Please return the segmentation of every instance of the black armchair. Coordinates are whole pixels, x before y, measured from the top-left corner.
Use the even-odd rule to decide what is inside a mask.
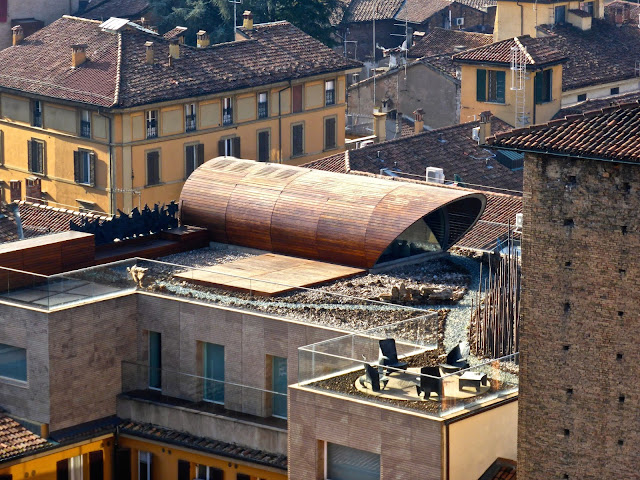
[[[376,392],[380,392],[382,385],[382,389],[386,388],[389,379],[385,376],[381,375],[377,367],[370,364],[365,364],[365,371],[364,382],[369,384],[372,391]]]
[[[470,366],[467,360],[468,356],[468,348],[465,343],[460,343],[450,351],[447,355],[446,360],[446,364],[439,365],[445,373],[453,373],[459,370],[469,368]]]
[[[428,399],[432,393],[436,393],[440,399],[443,395],[443,385],[439,367],[435,366],[427,366],[421,368],[419,380],[419,385],[416,385],[417,394],[419,398],[422,392],[424,394],[424,398]]]
[[[396,369],[406,370],[408,363],[398,360],[395,339],[391,338],[379,340],[379,343],[381,354],[380,362],[382,365]]]

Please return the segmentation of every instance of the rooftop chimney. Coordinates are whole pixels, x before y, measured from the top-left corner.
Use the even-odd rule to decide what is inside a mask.
[[[377,137],[376,142],[384,142],[386,139],[386,121],[387,113],[384,112],[374,111],[373,115],[374,117],[374,133]]]
[[[178,38],[174,38],[170,40],[169,48],[169,52],[170,56],[174,59],[179,59],[180,55],[180,43]]]
[[[243,28],[246,30],[253,30],[253,16],[252,12],[247,10],[248,11],[244,11],[243,16]]]
[[[418,108],[413,112],[414,116],[414,131],[415,133],[419,133],[423,131],[424,129],[424,123],[423,119],[424,111],[422,108]]]
[[[486,143],[486,139],[491,136],[491,117],[492,115],[490,111],[485,111],[480,114],[479,135],[479,144],[482,145]]]
[[[86,59],[86,50],[87,44],[77,44],[71,46],[72,50],[72,68],[76,68],[85,63]]]
[[[204,48],[209,46],[210,44],[210,37],[208,33],[204,30],[199,30],[197,33],[197,47],[200,48]]]
[[[19,25],[17,25],[12,28],[13,42],[13,46],[18,45],[23,42],[24,36],[24,32],[23,28]]]
[[[155,49],[154,42],[148,41],[146,43],[145,41],[146,59],[146,64],[154,65],[154,57]]]

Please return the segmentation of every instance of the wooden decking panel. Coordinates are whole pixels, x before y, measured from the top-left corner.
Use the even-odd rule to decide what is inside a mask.
[[[250,292],[257,295],[271,296],[294,290],[301,287],[307,287],[333,280],[350,277],[364,272],[364,270],[316,261],[274,254],[265,254],[259,256],[242,259],[222,265],[217,265],[204,270],[193,269],[175,275],[176,278],[197,284]]]

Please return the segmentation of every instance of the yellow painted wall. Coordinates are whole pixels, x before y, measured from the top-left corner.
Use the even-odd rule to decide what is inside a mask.
[[[180,448],[121,435],[119,439],[119,447],[124,448],[131,448],[131,464],[132,480],[138,480],[138,452],[143,451],[152,453],[152,466],[153,480],[162,480],[172,478],[177,478],[178,466],[178,459],[191,462],[191,478],[195,478],[196,466],[197,464],[210,466],[224,470],[225,474],[224,479],[234,480],[239,472],[250,476],[252,480],[287,480],[287,473],[251,464],[247,462],[239,462],[229,458],[203,454],[196,451]]]
[[[479,478],[498,457],[516,460],[517,442],[517,401],[468,417],[449,426],[449,480],[466,480]]]
[[[490,66],[461,65],[461,96],[460,123],[464,123],[478,119],[481,112],[489,110],[495,116],[511,125],[515,124],[515,91],[510,89],[511,81],[511,72],[508,67]],[[477,68],[489,70],[499,70],[505,72],[505,103],[477,102]],[[562,96],[562,65],[552,66],[552,101],[547,103],[535,105],[535,123],[547,122],[560,108]],[[529,72],[529,79],[526,83],[526,112],[528,113],[530,122],[534,123],[534,82],[535,72]]]
[[[71,458],[79,455],[83,455],[83,478],[89,478],[89,460],[88,456],[91,451],[103,450],[104,474],[104,479],[112,479],[112,462],[113,440],[113,436],[108,436],[98,440],[79,443],[70,447],[65,447],[51,451],[46,452],[13,462],[8,462],[0,467],[0,475],[12,475],[14,479],[36,478],[39,480],[56,480],[56,465],[58,461]]]

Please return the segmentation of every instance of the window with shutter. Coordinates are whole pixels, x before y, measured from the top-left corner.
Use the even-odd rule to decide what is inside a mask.
[[[178,480],[192,480],[190,474],[190,462],[185,460],[178,460]]]
[[[160,183],[160,164],[159,151],[151,151],[147,153],[147,185],[155,185]]]
[[[233,139],[231,155],[237,158],[241,158],[240,139],[240,137],[234,137]]]
[[[43,141],[32,139],[28,141],[28,168],[30,172],[35,173],[44,174],[44,154],[45,150]]]
[[[131,450],[127,448],[120,448],[116,450],[115,459],[115,467],[114,469],[116,474],[115,477],[119,480],[131,480]]]
[[[61,460],[56,463],[56,480],[69,480],[69,463],[68,459],[63,459],[65,460]]]
[[[198,144],[197,147],[197,167],[203,164],[204,162],[204,144]]]
[[[476,74],[477,72],[477,101],[482,102],[486,101],[486,69],[477,69]]]
[[[270,159],[270,132],[267,130],[258,132],[258,161],[264,162],[268,162]]]
[[[87,185],[94,186],[95,184],[95,156],[94,152],[81,149],[74,153],[74,178],[75,182]]]
[[[296,124],[292,126],[292,156],[298,156],[304,154],[304,124]]]
[[[325,150],[330,149],[336,148],[337,144],[336,139],[336,117],[330,117],[325,119]]]
[[[537,72],[534,78],[534,90],[535,100],[536,104],[539,104],[549,102],[552,100],[552,69],[548,69],[540,72]]]
[[[296,85],[292,87],[292,105],[293,113],[303,112],[303,85]]]
[[[198,145],[185,145],[185,178],[188,178],[191,174],[197,167],[198,157]]]
[[[104,480],[104,468],[103,453],[101,450],[89,452],[89,480]]]

